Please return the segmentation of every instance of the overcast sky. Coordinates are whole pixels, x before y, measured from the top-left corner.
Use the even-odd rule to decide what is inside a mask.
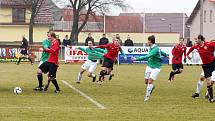
[[[197,3],[199,1],[197,0],[124,0],[133,8],[131,9],[130,9],[126,12],[143,12],[145,9],[145,12],[186,12],[189,16]],[[112,14],[116,15],[120,13],[121,11],[118,9],[114,9],[113,7]],[[52,0],[57,2],[62,1],[67,1],[65,0]]]

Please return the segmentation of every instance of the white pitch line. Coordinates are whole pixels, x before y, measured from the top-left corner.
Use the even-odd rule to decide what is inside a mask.
[[[63,83],[75,91],[81,95],[85,98],[92,102],[94,104],[99,108],[102,109],[106,109],[103,105],[99,103],[87,95],[83,92],[74,87],[67,82],[63,80],[61,80]]]

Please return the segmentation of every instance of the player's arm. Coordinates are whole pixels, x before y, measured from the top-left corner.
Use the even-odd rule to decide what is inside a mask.
[[[86,48],[79,47],[75,48],[78,49],[86,53],[87,53],[87,52]]]
[[[163,51],[161,49],[160,52],[161,50],[161,55],[165,57],[168,57],[169,55]]]
[[[211,42],[210,41],[209,46],[214,47],[215,47],[215,42]]]
[[[97,52],[104,53],[108,52],[106,50],[106,49],[94,48]]]
[[[188,57],[188,59],[192,59],[189,57],[189,55],[196,47],[197,46],[192,46],[189,50],[187,54],[186,53],[186,57]]]
[[[49,48],[49,44],[45,39],[42,44],[42,45],[44,49],[48,49]]]
[[[142,60],[147,59],[157,54],[159,50],[159,48],[154,48],[156,49],[153,49],[150,53],[145,56],[141,56],[141,57],[135,59],[138,61]]]
[[[44,49],[44,52],[53,53],[54,53],[59,50],[59,43],[57,42],[56,41],[50,49]]]

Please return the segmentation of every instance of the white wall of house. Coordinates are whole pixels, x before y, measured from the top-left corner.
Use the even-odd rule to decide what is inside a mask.
[[[205,36],[206,40],[210,40],[215,39],[215,4],[211,2],[210,2],[207,0],[205,0],[203,7],[204,11],[203,13],[205,13],[206,10],[206,15],[203,15],[203,17],[205,17],[203,21],[204,22],[203,27],[204,25],[203,30],[203,35]],[[197,14],[193,20],[190,28],[190,37],[192,41],[194,37],[195,39],[200,33],[200,9]],[[209,12],[212,11],[212,14]]]

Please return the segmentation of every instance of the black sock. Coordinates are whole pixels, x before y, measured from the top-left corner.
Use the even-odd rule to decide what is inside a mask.
[[[213,99],[213,89],[212,85],[208,86],[207,87],[207,88],[210,99]]]
[[[171,71],[169,76],[169,80],[171,80],[171,78],[176,74],[172,71]]]
[[[99,80],[100,82],[103,76],[104,77],[105,76],[107,72],[104,70],[103,69],[100,73]]]
[[[20,63],[22,58],[19,58],[18,62],[16,63],[19,64]]]
[[[43,85],[43,78],[42,74],[38,74],[37,77],[39,85],[39,87],[42,87]]]
[[[59,91],[59,86],[56,79],[55,79],[53,80],[52,81],[52,82],[54,85],[57,91],[58,89]]]

